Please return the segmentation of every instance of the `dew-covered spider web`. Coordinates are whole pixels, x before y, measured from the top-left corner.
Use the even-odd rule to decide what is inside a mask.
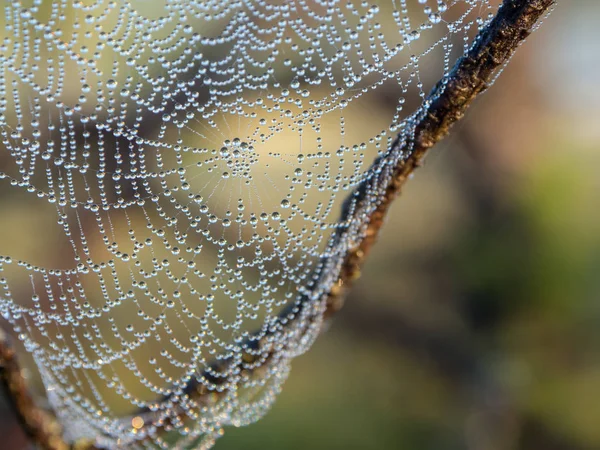
[[[257,420],[270,408],[287,376],[292,358],[307,350],[320,330],[325,295],[336,281],[343,258],[363,237],[366,218],[381,196],[381,186],[374,182],[361,206],[351,196],[344,206],[347,215],[341,220],[342,204],[355,188],[406,157],[401,151],[389,151],[393,139],[406,140],[432,86],[444,77],[496,11],[497,3],[486,0],[391,0],[373,3],[333,0],[95,0],[34,0],[3,2],[0,56],[0,200],[26,205],[28,223],[14,223],[9,210],[0,219],[0,310],[37,365],[51,405],[71,440],[88,439],[105,448],[182,448],[211,446],[226,425],[240,426]]]

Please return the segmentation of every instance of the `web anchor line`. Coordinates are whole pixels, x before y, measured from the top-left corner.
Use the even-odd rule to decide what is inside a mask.
[[[249,338],[244,345],[243,365],[238,368],[247,376],[260,376],[260,372],[282,359],[290,358],[289,351],[298,352],[298,343],[317,334],[309,332],[322,328],[322,323],[342,307],[345,295],[352,283],[360,274],[360,269],[375,241],[390,206],[413,171],[420,166],[427,151],[444,138],[454,124],[462,118],[470,105],[493,81],[499,69],[506,64],[519,46],[536,27],[540,19],[549,12],[556,0],[504,0],[493,19],[481,30],[469,50],[458,60],[449,74],[437,83],[417,113],[406,119],[406,125],[385,154],[375,160],[369,175],[348,197],[342,208],[340,226],[330,239],[328,249],[337,248],[339,242],[349,247],[346,237],[351,229],[361,237],[342,253],[338,251],[322,259],[311,285],[296,304],[284,311],[260,339]],[[66,443],[61,437],[60,427],[52,417],[36,405],[26,387],[26,380],[7,340],[4,336],[0,341],[0,377],[25,432],[38,447],[47,450],[92,450],[98,448],[88,442]],[[227,393],[226,388],[218,393],[198,381],[199,377],[193,377],[186,386],[177,390],[175,395],[186,395],[198,401],[214,402]],[[206,368],[202,375],[214,386],[224,385],[232,380],[213,376],[238,361],[223,359]],[[140,410],[138,415],[153,414],[148,410]],[[304,326],[296,325],[300,316]]]

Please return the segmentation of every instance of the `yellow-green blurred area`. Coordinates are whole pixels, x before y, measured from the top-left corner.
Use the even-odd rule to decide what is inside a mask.
[[[494,86],[476,104],[443,144],[434,149],[395,203],[378,242],[345,305],[310,351],[293,362],[291,375],[271,412],[258,423],[238,429],[227,428],[215,448],[223,450],[313,449],[508,450],[600,449],[600,195],[600,91],[597,86],[600,72],[599,4],[593,0],[562,0],[543,25],[518,52]],[[35,228],[36,212],[17,199],[2,216],[14,229],[42,240]],[[27,446],[5,401],[0,412],[0,449],[17,450]],[[360,117],[368,128],[387,107],[392,115],[394,93],[381,88],[379,102],[370,97],[369,112]],[[51,260],[53,255],[43,255],[35,239],[24,242],[40,260]],[[12,235],[10,245],[21,241]]]

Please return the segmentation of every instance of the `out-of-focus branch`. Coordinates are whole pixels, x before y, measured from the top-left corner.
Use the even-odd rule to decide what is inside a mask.
[[[582,444],[571,439],[557,430],[550,428],[529,411],[519,408],[514,400],[487,366],[489,356],[476,345],[474,337],[468,333],[440,329],[432,330],[421,327],[397,311],[383,308],[374,308],[355,304],[341,320],[356,332],[358,337],[365,340],[381,340],[388,344],[397,346],[430,369],[460,392],[467,393],[473,397],[473,415],[476,419],[475,429],[481,434],[489,434],[494,444],[490,447],[483,447],[474,443],[469,448],[517,449],[530,450],[536,449],[553,450],[591,450]],[[505,442],[508,437],[509,445]]]
[[[337,282],[327,296],[327,309],[324,316],[329,316],[341,307],[344,295],[351,283],[360,274],[360,268],[376,239],[390,205],[410,175],[420,164],[427,151],[446,136],[453,124],[459,120],[476,97],[487,88],[497,70],[507,62],[517,48],[531,32],[538,21],[551,7],[555,0],[504,0],[495,17],[479,34],[474,45],[457,63],[449,75],[439,82],[427,98],[423,111],[412,119],[412,135],[396,140],[389,152],[394,155],[401,151],[408,156],[400,160],[386,186],[377,186],[384,189],[385,194],[375,210],[368,216],[366,232],[362,241],[345,256]],[[0,366],[1,376],[25,430],[39,448],[50,450],[65,450],[71,447],[60,438],[60,427],[43,411],[36,406],[27,390],[26,384],[12,350],[1,339],[0,344]],[[350,195],[356,200],[354,209],[343,211],[341,222],[352,223],[354,216],[363,213],[369,200],[365,196],[377,181],[369,178]],[[214,393],[194,380],[184,392],[196,399]],[[79,448],[93,448],[82,442]],[[270,357],[260,360],[266,364]]]
[[[27,435],[40,450],[69,450],[70,446],[61,438],[62,428],[51,415],[37,406],[30,393],[14,350],[9,342],[8,336],[0,329],[0,382],[3,386],[8,398],[23,429]]]

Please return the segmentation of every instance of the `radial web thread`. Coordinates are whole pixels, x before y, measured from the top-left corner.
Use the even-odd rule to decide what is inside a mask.
[[[71,440],[91,439],[108,448],[166,448],[210,447],[226,425],[240,426],[257,420],[269,409],[288,374],[291,360],[309,348],[320,329],[325,295],[337,280],[342,260],[363,236],[368,215],[380,199],[389,168],[407,156],[390,145],[411,135],[414,120],[424,111],[426,94],[445,75],[497,10],[489,0],[352,2],[332,0],[260,1],[37,0],[5,3],[0,50],[0,190],[6,198],[26,202],[35,212],[34,242],[43,242],[53,250],[43,253],[17,249],[4,254],[15,228],[0,219],[0,311],[37,365],[49,400]],[[373,180],[365,203],[347,196],[365,180]],[[356,211],[351,220],[340,221],[341,207]]]

